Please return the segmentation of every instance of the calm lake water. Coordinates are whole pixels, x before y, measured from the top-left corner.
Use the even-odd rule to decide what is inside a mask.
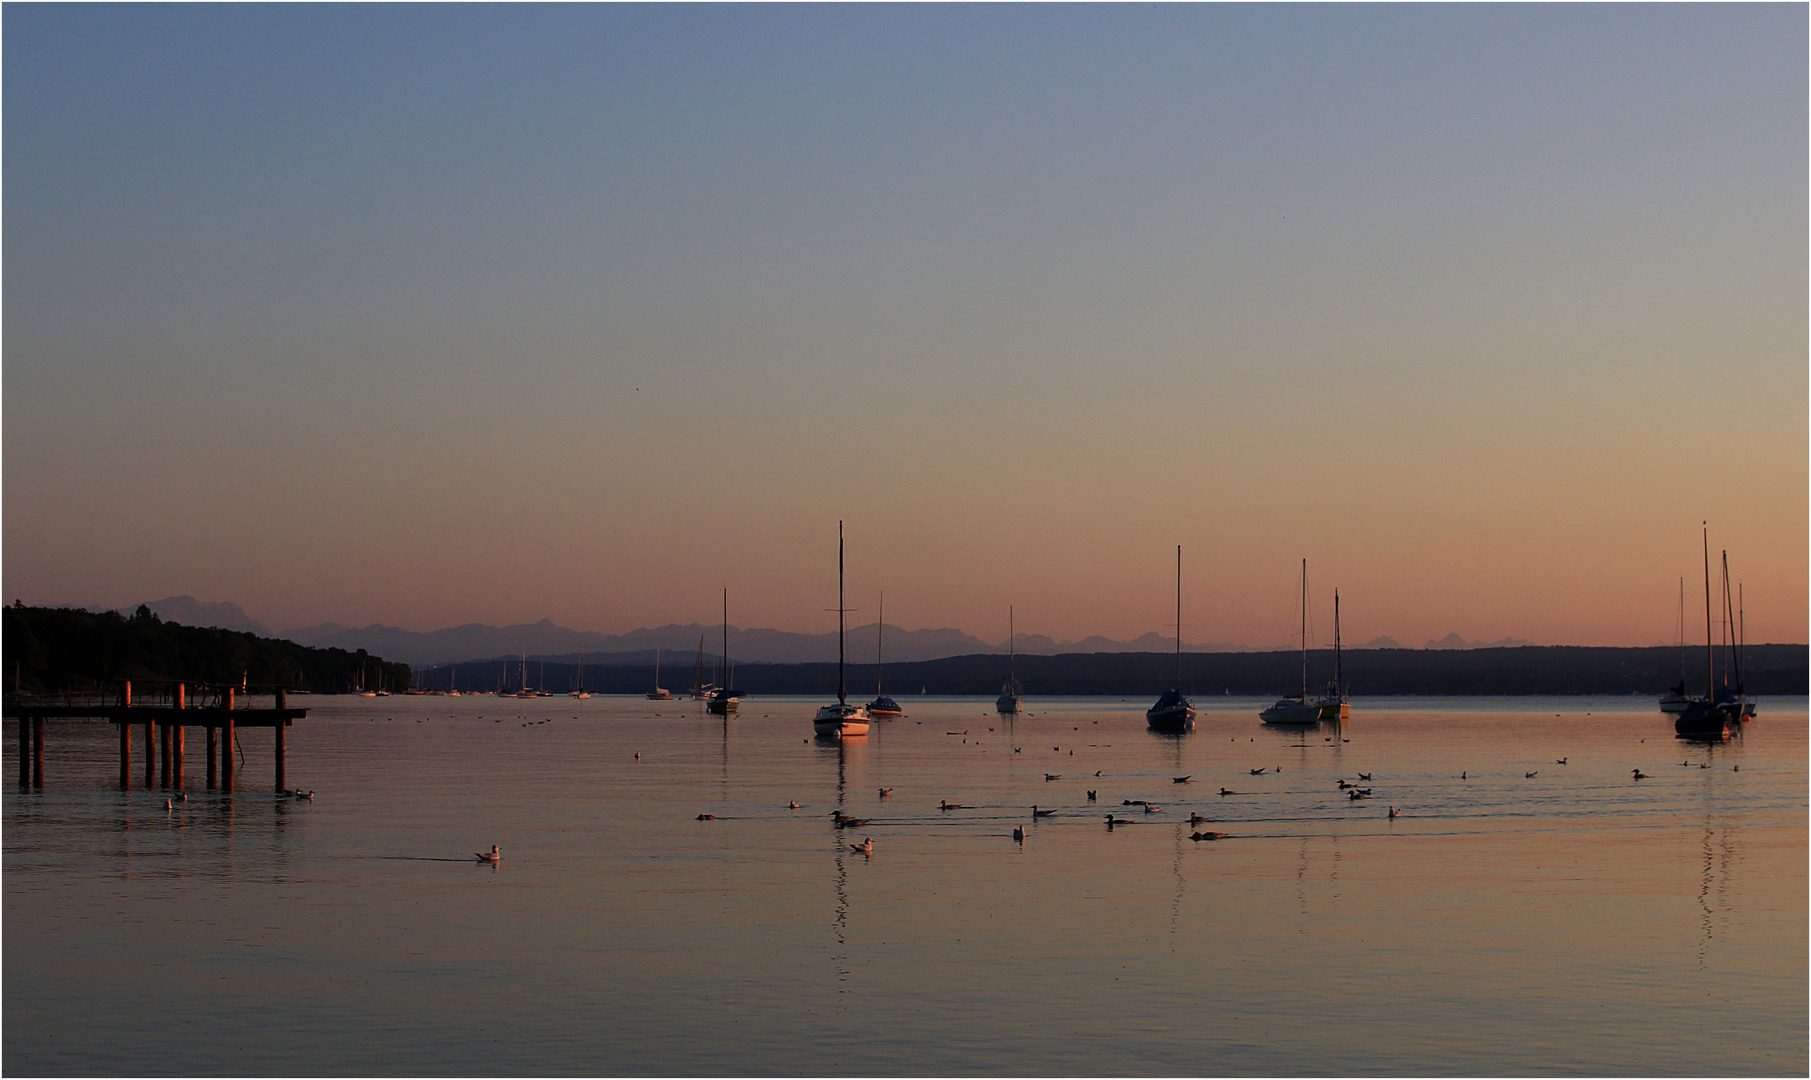
[[[1009,724],[981,700],[906,698],[907,714],[839,747],[810,738],[815,699],[751,699],[726,723],[686,701],[297,696],[313,713],[288,733],[289,781],[318,792],[312,803],[272,797],[269,730],[245,730],[239,793],[205,793],[196,738],[190,738],[189,801],[166,813],[163,791],[119,792],[112,725],[51,723],[43,790],[20,793],[13,726],[6,726],[4,1052],[8,1075],[71,1074],[1806,1074],[1807,1062],[1807,702],[1769,698],[1743,737],[1719,746],[1681,743],[1647,699],[1360,699],[1348,724],[1302,731],[1262,728],[1255,700],[1209,699],[1196,732],[1178,739],[1146,732],[1142,699],[1034,700]],[[1226,840],[1191,842],[1190,812],[1205,814]],[[1373,798],[1352,802],[1335,785],[1363,773]],[[840,832],[829,817],[838,808],[872,823]],[[495,843],[504,851],[497,868],[470,859]],[[1138,822],[1108,830],[1109,811]]]

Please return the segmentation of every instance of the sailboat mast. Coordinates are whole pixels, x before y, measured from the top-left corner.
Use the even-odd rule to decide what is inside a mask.
[[[1707,676],[1706,699],[1715,701],[1715,641],[1712,634],[1711,617],[1711,591],[1708,556],[1707,521],[1703,526],[1704,585],[1705,595],[1705,612],[1707,643]]]
[[[1683,575],[1679,580],[1679,594],[1678,617],[1677,623],[1681,672],[1680,687],[1683,694],[1686,675],[1686,650],[1684,638],[1685,626],[1685,597]]]
[[[1339,596],[1336,588],[1334,597],[1335,605],[1334,613],[1335,617],[1335,694],[1344,695],[1341,648]]]
[[[727,697],[731,681],[728,669],[727,640],[727,589],[723,589],[722,641],[723,689]]]
[[[1306,625],[1306,558],[1302,559],[1301,581],[1301,624],[1300,628],[1301,642],[1301,675],[1302,697],[1305,705],[1307,698],[1307,648]]]
[[[1009,668],[1008,693],[1017,694],[1016,674],[1016,628],[1014,620],[1014,608],[1009,604]]]
[[[1181,544],[1177,546],[1176,630],[1176,690],[1180,693],[1181,677],[1181,642],[1180,638],[1181,612]]]
[[[843,522],[839,520],[839,646],[839,703],[846,703],[846,688],[844,672],[845,658],[844,640],[846,603],[844,597],[844,549]]]
[[[877,699],[882,695],[882,637],[884,633],[884,590],[880,593],[879,608],[879,622],[877,626]]]

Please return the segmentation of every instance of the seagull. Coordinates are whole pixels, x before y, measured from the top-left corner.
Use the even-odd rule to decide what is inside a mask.
[[[715,820],[715,815],[703,813],[697,815],[696,820],[702,821],[709,820]]]
[[[880,798],[885,798],[890,796],[894,789],[890,787],[880,788],[878,790]]]
[[[1052,816],[1058,811],[1054,810],[1042,810],[1035,803],[1032,807],[1034,814],[1034,818],[1039,817],[1045,817]]]
[[[1259,767],[1261,768],[1249,770],[1250,774],[1255,776],[1263,774],[1266,770],[1264,767]]]
[[[1536,778],[1538,775],[1538,770],[1531,772],[1525,773],[1525,778]]]
[[[1162,811],[1162,807],[1147,803],[1144,806],[1144,812],[1148,814]]]
[[[475,853],[475,857],[478,862],[493,864],[494,865],[500,863],[500,846],[494,845],[489,853]]]
[[[1369,773],[1364,773],[1362,772],[1357,774],[1359,780],[1368,781],[1372,780],[1372,775]]]
[[[1192,774],[1179,777],[1172,777],[1172,783],[1183,784],[1190,782]]]
[[[1568,760],[1567,758],[1562,758],[1560,759],[1556,759],[1556,764],[1562,765],[1566,765]]]
[[[871,837],[867,837],[862,844],[851,844],[852,850],[863,853],[865,855],[871,855],[873,848],[873,841]]]

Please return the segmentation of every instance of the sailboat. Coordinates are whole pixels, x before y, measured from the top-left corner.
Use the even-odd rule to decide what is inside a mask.
[[[1320,703],[1307,699],[1307,663],[1308,637],[1306,627],[1307,604],[1306,563],[1305,557],[1302,561],[1301,592],[1301,690],[1299,694],[1286,696],[1278,700],[1274,705],[1260,713],[1261,721],[1271,724],[1310,724],[1319,722],[1321,716]]]
[[[1340,613],[1339,596],[1337,588],[1334,593],[1334,636],[1335,666],[1334,680],[1328,685],[1327,690],[1319,702],[1319,719],[1323,721],[1343,721],[1350,717],[1349,699],[1343,679],[1340,627]]]
[[[870,727],[868,710],[864,707],[847,703],[845,671],[844,627],[847,610],[843,593],[844,557],[843,523],[839,520],[839,666],[838,702],[819,707],[814,718],[814,730],[818,736],[832,738],[867,735]]]
[[[525,649],[521,659],[521,688],[514,696],[519,699],[530,699],[538,696],[530,686],[527,674]]]
[[[1708,532],[1706,523],[1703,533],[1705,602],[1707,650],[1707,685],[1712,691],[1704,697],[1692,699],[1675,721],[1675,731],[1681,737],[1720,738],[1740,728],[1744,704],[1739,691],[1731,693],[1726,686],[1723,692],[1716,692],[1716,643],[1711,624],[1711,590],[1708,554]]]
[[[739,699],[742,695],[740,691],[730,689],[729,685],[732,681],[727,650],[727,588],[723,593],[723,618],[722,629],[724,676],[725,686],[716,690],[707,700],[707,711],[712,714],[727,716],[731,712],[737,711]]]
[[[592,696],[585,688],[584,682],[583,659],[583,654],[579,655],[577,675],[577,687],[570,696],[582,700],[587,700]]]
[[[1176,673],[1174,687],[1163,694],[1147,712],[1147,723],[1152,730],[1179,732],[1193,729],[1196,714],[1192,704],[1182,693],[1181,658],[1181,545],[1177,547],[1176,633]]]
[[[675,695],[659,685],[660,658],[661,652],[659,646],[657,648],[655,675],[655,685],[653,691],[645,696],[650,700],[675,700]]]
[[[694,682],[691,694],[692,700],[706,700],[715,689],[714,684],[707,684],[703,676],[704,636],[701,632],[695,665]]]
[[[865,707],[871,717],[897,717],[903,715],[903,711],[899,704],[882,692],[882,638],[884,634],[884,591],[880,595],[880,613],[877,628],[877,697]]]
[[[1016,631],[1013,608],[1009,605],[1009,670],[1000,695],[996,701],[997,713],[1008,715],[1017,714],[1020,710],[1022,688],[1016,678]]]

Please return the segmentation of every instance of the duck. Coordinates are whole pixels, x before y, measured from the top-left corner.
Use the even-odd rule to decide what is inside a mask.
[[[711,820],[715,820],[715,815],[706,813],[700,813],[695,820],[704,821]]]
[[[1352,786],[1354,786],[1342,778],[1336,781],[1337,786],[1340,790],[1344,790]]]
[[[1035,803],[1032,807],[1034,818],[1052,816],[1058,812],[1055,810],[1048,810],[1040,809]]]
[[[1146,800],[1138,800],[1124,799],[1121,804],[1126,806],[1137,805],[1142,806],[1147,804]]]
[[[1161,807],[1148,803],[1144,804],[1144,813],[1149,814],[1163,811]]]
[[[1188,822],[1192,825],[1208,822],[1209,818],[1198,813],[1191,813]]]
[[[800,804],[795,800],[789,802],[789,809],[796,809],[800,808]]]
[[[1638,781],[1644,779],[1649,778],[1649,774],[1644,774],[1638,769],[1632,770],[1633,779]]]
[[[1190,840],[1196,842],[1217,840],[1226,837],[1228,834],[1221,832],[1205,831],[1190,833]]]
[[[940,801],[940,809],[945,811],[957,809],[965,809],[969,808],[963,804],[957,804],[944,801]]]
[[[1400,816],[1400,811],[1395,806],[1391,805],[1388,811],[1388,818],[1394,819]]]
[[[489,853],[475,853],[475,860],[482,863],[496,864],[500,863],[500,846],[494,845]]]
[[[863,827],[870,824],[870,819],[862,819],[851,817],[842,817],[835,820],[835,825],[839,828],[846,828]]]
[[[871,855],[873,848],[873,839],[870,837],[864,839],[863,843],[850,845],[852,850],[863,853],[865,855]]]
[[[1534,778],[1538,777],[1538,770],[1525,773],[1525,778]]]
[[[1023,826],[1018,826],[1013,829],[1012,837],[1014,841],[1022,843],[1025,839],[1026,831]]]
[[[1368,797],[1356,789],[1348,793],[1348,799],[1351,801],[1357,801]]]
[[[1255,775],[1253,776],[1261,775],[1266,772],[1266,768],[1262,767],[1249,770],[1250,775]]]
[[[893,787],[878,788],[879,798],[885,798],[890,797],[894,789]]]
[[[1224,796],[1242,794],[1223,787],[1219,788],[1219,795]]]
[[[1097,790],[1087,790],[1086,795],[1087,801],[1092,802],[1097,801]]]
[[[1062,779],[1061,774],[1050,774],[1046,773],[1044,776],[1045,781],[1048,782]]]
[[[1565,765],[1569,762],[1567,758],[1559,758],[1561,759],[1556,759],[1555,764],[1561,765]]]
[[[1128,825],[1136,823],[1133,819],[1119,819],[1109,814],[1106,818],[1106,823],[1109,828],[1119,825]]]
[[[1359,780],[1366,781],[1372,780],[1372,774],[1362,772],[1357,774]]]

